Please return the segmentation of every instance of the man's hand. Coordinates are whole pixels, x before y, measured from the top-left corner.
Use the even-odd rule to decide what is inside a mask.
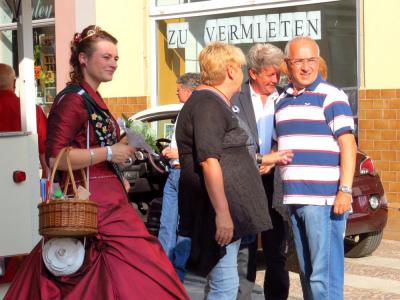
[[[336,214],[342,214],[350,210],[351,206],[352,195],[348,193],[345,193],[341,191],[338,191],[335,202],[334,203],[333,212]]]
[[[172,148],[168,146],[162,150],[162,154],[165,158],[170,159],[179,159],[179,154],[177,149],[173,148]]]
[[[338,142],[340,149],[340,184],[350,187],[352,186],[355,167],[357,150],[357,146],[355,140],[354,135],[350,133],[344,133],[338,137]],[[336,199],[334,205],[334,214],[342,214],[347,211],[350,210],[351,206],[352,195],[349,193],[345,193],[338,190]]]
[[[292,160],[294,154],[293,154],[292,150],[281,150],[279,151],[271,151],[270,153],[263,155],[262,160],[262,165],[273,165],[275,164],[280,165],[284,165],[289,164]]]
[[[217,242],[220,246],[224,246],[228,244],[229,244],[232,239],[233,235],[233,230],[234,226],[229,211],[222,213],[217,213],[216,216],[216,231],[215,238]]]

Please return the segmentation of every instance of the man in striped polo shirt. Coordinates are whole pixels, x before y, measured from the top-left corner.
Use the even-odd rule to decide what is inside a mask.
[[[279,150],[293,149],[294,156],[290,164],[280,167],[284,188],[284,203],[289,205],[290,216],[300,267],[300,275],[302,284],[304,299],[343,299],[344,271],[344,253],[343,244],[346,222],[352,199],[351,193],[357,148],[353,134],[354,126],[351,109],[344,92],[322,80],[318,73],[319,65],[319,48],[317,43],[309,37],[297,37],[287,43],[285,50],[285,62],[288,68],[290,84],[276,102],[275,112],[277,137]]]

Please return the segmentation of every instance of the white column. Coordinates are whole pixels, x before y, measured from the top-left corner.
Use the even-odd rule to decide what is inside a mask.
[[[34,77],[33,43],[32,20],[31,18],[32,14],[31,0],[21,0],[21,13],[19,17],[17,25],[18,45],[18,52],[20,84],[21,114],[21,127],[23,131],[30,131],[37,134],[36,123],[35,94]]]

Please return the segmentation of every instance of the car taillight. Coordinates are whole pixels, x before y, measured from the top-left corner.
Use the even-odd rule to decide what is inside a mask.
[[[361,162],[360,167],[360,174],[366,174],[375,175],[375,168],[373,162],[371,158],[367,157],[366,159]]]

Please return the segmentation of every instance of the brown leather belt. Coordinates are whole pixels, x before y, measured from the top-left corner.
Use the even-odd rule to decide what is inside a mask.
[[[180,164],[176,164],[172,166],[172,169],[181,169],[181,168]]]

